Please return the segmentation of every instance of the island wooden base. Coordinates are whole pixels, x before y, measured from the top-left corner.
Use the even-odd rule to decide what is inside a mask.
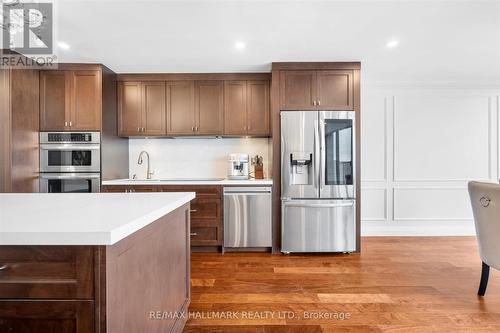
[[[189,205],[188,203],[111,246],[0,246],[0,332],[33,333],[92,333],[182,332],[186,320],[190,297],[189,279],[190,255],[190,235]]]

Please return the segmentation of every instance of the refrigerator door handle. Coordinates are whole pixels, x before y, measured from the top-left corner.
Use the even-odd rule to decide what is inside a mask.
[[[316,189],[319,189],[320,183],[320,156],[321,152],[320,148],[319,127],[319,121],[317,120],[315,121],[314,132],[314,181],[314,185]]]
[[[325,208],[346,207],[350,207],[354,206],[354,202],[349,202],[351,203],[340,203],[320,204],[316,204],[296,203],[285,203],[284,205],[287,207],[308,208]]]
[[[323,190],[325,181],[326,181],[326,177],[325,172],[326,166],[325,153],[326,155],[325,146],[325,130],[324,128],[325,124],[324,120],[320,119],[319,123],[320,153],[320,166],[319,179],[320,187],[319,185],[320,190]],[[321,193],[320,196],[321,198]]]

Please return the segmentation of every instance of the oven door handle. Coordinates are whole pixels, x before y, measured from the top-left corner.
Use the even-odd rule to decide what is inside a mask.
[[[100,145],[96,144],[89,144],[69,145],[64,144],[62,145],[47,144],[43,144],[39,146],[41,150],[98,150],[100,149]]]
[[[84,174],[70,173],[72,174],[68,174],[60,175],[61,174],[53,175],[48,175],[46,174],[40,175],[40,178],[45,179],[98,179],[100,178],[100,174]]]

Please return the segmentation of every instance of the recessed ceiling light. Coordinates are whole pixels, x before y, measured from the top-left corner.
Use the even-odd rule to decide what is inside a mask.
[[[58,42],[57,44],[59,48],[63,49],[64,50],[68,50],[70,49],[70,45],[64,42]]]
[[[246,47],[246,43],[242,41],[236,41],[234,47],[238,50],[244,50]]]
[[[399,41],[397,40],[392,40],[388,42],[387,41],[386,47],[391,48],[392,48],[396,47],[399,43]]]

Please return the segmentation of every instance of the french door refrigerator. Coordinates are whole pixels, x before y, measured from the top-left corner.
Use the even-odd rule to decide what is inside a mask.
[[[282,233],[282,252],[356,252],[356,221],[355,136],[355,111],[282,111],[281,115],[281,193],[282,215],[281,225]]]

